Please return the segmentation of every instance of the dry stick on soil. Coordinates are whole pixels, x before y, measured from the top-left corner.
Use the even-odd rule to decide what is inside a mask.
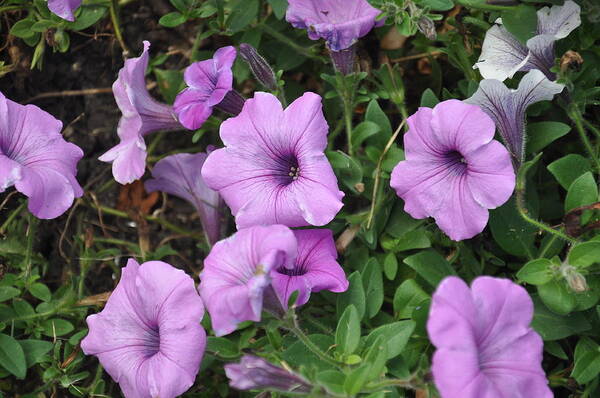
[[[42,93],[28,99],[23,103],[30,103],[40,99],[59,97],[70,96],[83,96],[87,95],[108,94],[112,94],[112,90],[111,86],[106,88],[97,88],[77,90],[70,90],[50,92]]]
[[[367,223],[367,229],[370,229],[375,210],[378,190],[380,181],[381,173],[381,169],[383,161],[387,153],[396,139],[406,122],[405,118],[398,127],[386,145],[378,161],[377,166],[375,172],[375,180],[373,190],[371,209],[370,210]]]
[[[429,56],[434,57],[440,56],[441,55],[445,53],[441,51],[431,51],[433,52],[428,52],[411,55],[394,59],[391,60],[392,63],[398,63],[407,61],[412,60],[429,57]]]

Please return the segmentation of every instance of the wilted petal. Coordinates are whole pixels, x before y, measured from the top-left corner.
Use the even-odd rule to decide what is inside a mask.
[[[248,355],[244,355],[238,364],[228,364],[224,366],[227,377],[230,379],[230,386],[240,390],[254,390],[265,389],[285,392],[304,393],[309,393],[312,387],[303,379],[297,375],[285,369],[275,366],[259,357]]]
[[[160,191],[172,194],[190,202],[197,210],[205,233],[210,244],[214,244],[220,238],[220,222],[222,201],[218,193],[207,186],[201,176],[201,169],[207,157],[207,153],[187,154],[183,153],[164,157],[154,167],[151,174],[154,178],[145,182],[145,187],[148,192]]]
[[[204,269],[200,276],[199,291],[210,314],[213,328],[218,337],[235,331],[238,323],[249,320],[260,321],[264,291],[271,283],[269,275],[272,269],[283,267],[292,267],[297,254],[297,241],[290,229],[281,225],[271,225],[269,226],[256,226],[240,230],[229,238],[216,243],[204,262]]]
[[[81,6],[82,0],[48,0],[48,7],[51,12],[60,17],[68,21],[75,21],[74,14],[75,10]]]
[[[523,161],[525,141],[525,122],[526,110],[530,105],[543,100],[550,100],[563,90],[564,86],[550,81],[540,70],[532,70],[522,78],[516,91],[509,89],[500,81],[493,79],[486,79],[480,82],[479,88],[473,96],[464,102],[477,105],[493,119],[504,141],[514,158],[519,162]]]

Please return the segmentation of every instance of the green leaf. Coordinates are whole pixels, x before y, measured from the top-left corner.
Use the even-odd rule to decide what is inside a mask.
[[[569,253],[568,258],[568,263],[573,266],[580,267],[587,267],[596,263],[600,263],[600,241],[592,241],[579,244],[573,247]]]
[[[396,291],[393,300],[393,308],[397,318],[409,318],[417,306],[425,300],[429,298],[429,296],[417,283],[414,279],[408,279],[401,284]]]
[[[24,19],[15,23],[11,28],[9,33],[14,36],[25,39],[33,36],[37,33],[31,29],[36,22],[30,19]]]
[[[533,6],[521,4],[520,6],[514,7],[509,10],[502,11],[501,18],[502,16],[502,22],[505,28],[516,38],[523,44],[525,45],[528,39],[532,38],[535,35],[537,27],[537,15],[536,10]]]
[[[516,275],[521,281],[534,285],[543,285],[551,281],[553,277],[552,270],[553,263],[548,259],[542,258],[540,259],[532,260],[527,263],[518,271]]]
[[[330,369],[330,365],[324,362],[306,347],[304,343],[295,339],[289,339],[284,342],[283,346],[288,348],[281,354],[281,358],[293,366],[297,367],[304,366],[323,370]],[[322,350],[326,352],[334,344],[334,340],[330,335],[318,334],[313,334],[308,336],[309,339]]]
[[[47,341],[39,340],[27,339],[29,340],[21,340],[17,342],[20,344],[25,356],[27,369],[28,368],[36,364],[41,360],[43,356],[49,352],[53,348],[53,344]]]
[[[423,229],[419,229],[415,230],[409,231],[397,239],[382,238],[381,243],[382,248],[386,251],[397,252],[418,249],[422,249],[431,247],[431,242],[425,230]]]
[[[240,355],[240,353],[237,345],[228,339],[221,337],[213,337],[211,336],[207,338],[206,350],[211,353],[213,353],[219,357],[228,358],[238,358]]]
[[[527,125],[527,135],[528,139],[527,146],[527,152],[531,154],[539,152],[548,145],[559,138],[560,138],[567,134],[572,128],[568,125],[563,123],[550,121],[546,122],[531,123]]]
[[[552,281],[543,285],[537,286],[538,293],[540,298],[549,309],[560,315],[567,315],[576,307],[576,301],[574,295],[569,292],[563,281]]]
[[[415,322],[411,320],[405,320],[383,325],[373,330],[365,339],[365,346],[368,347],[372,346],[380,336],[383,336],[387,346],[387,359],[391,359],[399,355],[404,349],[415,328]]]
[[[352,136],[352,140],[353,146],[357,148],[360,147],[363,142],[368,138],[375,135],[381,131],[381,129],[379,125],[373,122],[369,121],[364,121],[358,125],[353,129]]]
[[[0,302],[3,302],[8,300],[19,295],[20,294],[20,290],[10,286],[0,286]]]
[[[546,167],[554,176],[564,189],[568,190],[570,186],[578,177],[591,170],[591,165],[589,160],[578,154],[570,154],[553,162]]]
[[[84,30],[93,25],[98,21],[107,13],[108,7],[96,5],[87,5],[83,4],[79,9],[79,13],[75,21],[66,23],[65,25],[69,30],[76,31]]]
[[[419,0],[415,2],[423,7],[427,7],[432,10],[439,11],[447,11],[453,8],[454,4],[452,0]]]
[[[364,362],[370,365],[369,375],[371,380],[380,377],[384,369],[387,358],[387,346],[384,335],[380,335],[373,343],[368,349],[364,359]]]
[[[165,70],[157,68],[153,68],[153,71],[157,79],[158,86],[161,94],[167,103],[172,104],[177,96],[184,86],[183,74],[179,71],[171,70]]]
[[[384,260],[383,267],[384,273],[388,280],[394,280],[396,276],[398,268],[398,261],[396,255],[393,253],[388,253],[385,258]]]
[[[8,335],[0,333],[0,366],[4,367],[8,371],[19,379],[24,379],[26,375],[27,364],[24,352],[20,344],[12,337]]]
[[[232,8],[232,11],[227,21],[227,25],[232,32],[239,32],[247,26],[257,17],[259,9],[259,0],[238,0]]]
[[[288,7],[288,0],[268,0],[268,2],[271,6],[276,17],[276,18],[281,20],[285,15],[286,11]]]
[[[439,100],[433,91],[429,88],[427,88],[423,93],[421,97],[420,106],[423,107],[433,108],[434,107],[440,102]]]
[[[365,304],[366,298],[361,275],[357,270],[348,277],[349,287],[346,291],[338,295],[337,302],[337,314],[341,315],[349,305],[354,305],[357,311],[359,319],[362,319],[365,313]]]
[[[569,187],[565,201],[565,213],[575,208],[582,206],[589,205],[598,201],[598,186],[591,172],[586,172],[586,173],[577,178]]]
[[[342,395],[344,394],[344,384],[346,377],[342,372],[335,370],[326,370],[321,372],[317,373],[316,378],[317,382],[325,387],[326,389],[335,394]]]
[[[513,198],[499,208],[490,211],[490,221],[489,223],[493,238],[503,250],[510,254],[521,257],[526,257],[535,251],[534,243],[536,229],[523,220],[517,211]]]
[[[35,297],[41,300],[46,302],[50,301],[52,297],[50,289],[45,285],[41,283],[35,283],[28,287],[29,292]]]
[[[583,313],[579,312],[572,313],[567,316],[561,316],[551,311],[535,296],[534,301],[535,309],[534,316],[531,326],[539,333],[544,340],[559,340],[588,330],[592,327]]]
[[[384,300],[384,293],[382,273],[380,265],[375,258],[370,259],[362,273],[363,277],[363,283],[365,290],[366,304],[365,302],[366,311],[365,315],[369,319],[373,318],[379,312]]]
[[[43,332],[46,336],[53,337],[58,336],[62,336],[67,334],[74,330],[74,327],[72,323],[63,319],[55,318],[56,319],[51,319],[44,321],[41,325],[43,328]]]
[[[339,321],[336,330],[335,338],[336,350],[345,355],[350,355],[357,349],[359,344],[361,335],[360,321],[355,305],[351,305],[346,308]]]
[[[441,280],[450,275],[456,275],[456,272],[444,257],[432,250],[427,250],[408,257],[404,259],[404,262],[414,270],[432,286],[435,287],[439,284]]]
[[[367,107],[365,116],[365,120],[372,122],[376,124],[380,127],[380,132],[377,137],[377,142],[382,148],[387,142],[393,133],[392,127],[390,122],[387,116],[383,111],[380,106],[377,100],[372,100]]]
[[[178,26],[186,22],[187,19],[185,15],[183,15],[179,12],[172,12],[162,16],[159,20],[159,24],[166,27],[171,28]]]
[[[596,350],[592,351],[586,352],[583,355],[575,360],[575,365],[571,375],[579,384],[585,384],[589,382],[595,378],[600,372],[600,351]]]

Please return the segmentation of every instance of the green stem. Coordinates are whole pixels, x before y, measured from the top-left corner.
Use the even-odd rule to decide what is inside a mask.
[[[18,206],[15,210],[13,210],[6,220],[2,225],[0,228],[0,235],[3,235],[8,227],[12,222],[22,211],[26,206],[26,202],[23,202],[22,204]]]
[[[26,266],[25,273],[26,278],[28,278],[31,272],[33,247],[35,236],[36,235],[38,219],[32,214],[28,212],[28,219],[29,223],[28,227],[27,236],[26,250],[25,263]]]
[[[375,383],[368,384],[365,389],[369,391],[367,392],[381,390],[382,388],[391,387],[398,387],[415,390],[416,388],[412,380],[394,379],[388,379]]]
[[[471,8],[490,11],[494,11],[513,10],[516,6],[507,6],[493,5],[485,3],[485,0],[455,0],[456,4]]]
[[[342,123],[340,119],[335,125],[333,131],[329,134],[328,139],[328,150],[334,150],[334,146],[335,140],[344,127],[344,123]]]
[[[572,243],[576,243],[579,241],[571,237],[560,231],[555,229],[544,223],[533,218],[529,215],[530,213],[526,206],[525,194],[526,190],[526,176],[528,171],[537,160],[537,158],[532,161],[527,162],[521,166],[518,172],[515,192],[516,194],[516,206],[519,213],[524,220],[540,230],[542,230],[566,241]]]
[[[349,75],[345,76],[338,72],[336,72],[336,78],[339,94],[342,101],[344,117],[344,122],[347,139],[348,155],[352,158],[354,151],[352,142],[353,124],[352,126],[354,107],[354,92],[356,88],[356,83],[354,79],[354,75]]]
[[[314,343],[310,339],[298,326],[294,325],[286,325],[286,329],[293,333],[306,347],[318,357],[325,362],[336,367],[340,365],[335,359],[324,352]]]
[[[577,106],[573,104],[567,110],[568,115],[574,123],[583,144],[585,148],[592,160],[596,168],[597,173],[600,173],[600,161],[593,148],[584,128],[582,119],[583,120],[581,112]]]
[[[313,59],[322,60],[319,56],[314,54],[310,49],[299,45],[294,41],[289,38],[285,35],[274,29],[267,24],[265,23],[256,26],[272,37],[277,40],[286,45],[305,56]]]
[[[537,257],[540,258],[544,258],[549,249],[551,248],[554,243],[558,238],[556,235],[552,235],[549,241],[541,249]]]
[[[119,22],[118,9],[119,11],[119,0],[112,0],[109,8],[110,16],[114,31],[116,37],[123,51],[123,55],[126,57],[129,55],[129,51],[124,41],[121,30]]]

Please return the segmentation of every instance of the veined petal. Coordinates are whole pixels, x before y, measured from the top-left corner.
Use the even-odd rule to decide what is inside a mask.
[[[524,46],[501,25],[495,25],[486,32],[482,48],[482,52],[478,61],[473,67],[480,70],[481,75],[486,79],[495,79],[501,81],[513,77],[515,73],[522,69],[527,63],[529,59],[529,50]]]
[[[580,13],[581,9],[578,4],[571,0],[566,0],[562,6],[555,5],[550,8],[549,7],[545,7],[537,11],[538,22],[537,27],[537,35],[551,35],[555,37],[555,39],[561,39],[566,37],[576,28],[581,25]]]

